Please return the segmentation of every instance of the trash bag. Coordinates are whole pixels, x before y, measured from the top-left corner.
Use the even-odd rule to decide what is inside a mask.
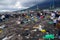
[[[24,24],[23,20],[22,22],[21,20],[21,24]]]
[[[47,16],[47,18],[50,18],[50,16]]]
[[[26,15],[25,18],[29,19],[28,18],[30,17]]]
[[[4,20],[0,19],[0,23],[1,22]]]
[[[45,16],[40,16],[41,19],[45,18],[43,17]]]
[[[50,21],[47,23],[52,24],[53,24],[53,21]]]
[[[0,33],[4,32],[2,31],[4,30],[0,30]]]
[[[34,37],[30,40],[37,40],[39,39]]]
[[[60,23],[57,23],[56,26],[59,30],[60,28]]]
[[[30,32],[29,30],[25,30],[22,34],[23,36],[27,36],[31,33]]]
[[[42,33],[45,33],[47,31],[45,30],[41,30]]]
[[[35,18],[34,21],[37,22],[38,20],[39,19]]]
[[[6,13],[5,18],[9,18],[9,15],[7,14]]]

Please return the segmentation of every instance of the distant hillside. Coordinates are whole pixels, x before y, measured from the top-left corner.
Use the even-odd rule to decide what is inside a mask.
[[[53,3],[54,4],[54,8],[60,8],[60,0],[54,0],[54,3],[53,2],[53,0],[49,1],[46,1],[42,3],[39,3],[36,5],[27,9],[24,10],[32,10],[37,8],[37,5],[39,9],[47,9],[53,6]]]
[[[40,9],[43,9],[50,8],[50,5],[52,8],[53,4],[53,1],[47,1],[45,2],[44,2],[40,4],[40,3],[34,6],[29,8],[30,9],[36,9],[38,5],[39,10]],[[54,8],[60,7],[60,0],[55,0],[54,3]]]

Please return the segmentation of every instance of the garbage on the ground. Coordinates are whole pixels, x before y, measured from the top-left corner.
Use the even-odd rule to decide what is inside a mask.
[[[16,21],[17,24],[20,24],[20,21]]]
[[[2,33],[4,31],[0,29],[0,33]]]
[[[39,29],[38,27],[39,31],[43,30],[43,27],[45,26],[39,25]]]
[[[29,19],[27,18],[29,18],[28,14],[25,18]]]
[[[21,33],[21,35],[22,37],[26,37],[27,39],[32,36],[32,39],[35,40],[38,39],[38,40],[43,40],[43,39],[39,39],[40,37],[42,37],[43,35],[45,35],[43,38],[45,39],[54,39],[55,37],[54,37],[55,33],[54,34],[47,34],[47,35],[45,35],[46,34],[46,32],[52,33],[53,29],[55,31],[55,29],[50,25],[51,27],[48,27],[49,26],[48,24],[53,24],[53,23],[56,23],[56,20],[53,20],[53,21],[52,20],[49,20],[46,17],[50,18],[51,17],[51,19],[54,19],[55,16],[48,15],[47,13],[46,16],[45,15],[43,15],[43,13],[41,14],[39,13],[38,14],[36,13],[36,14],[34,13],[34,14],[29,14],[28,16],[27,14],[22,14],[21,16],[23,16],[16,21],[16,25],[15,26],[18,24],[20,24],[22,29],[20,30],[20,28],[17,27],[15,28],[14,26],[13,28],[10,28],[11,26],[13,26],[14,23],[15,23],[15,22],[13,23],[11,26],[9,25],[8,26],[10,26],[10,27],[8,27],[8,30],[7,31],[11,29],[14,29],[13,31],[15,32],[19,37],[21,36],[17,34],[20,34]],[[56,27],[60,29],[60,23],[58,23],[56,25]],[[11,37],[5,37],[5,38],[3,38],[3,40],[5,39],[5,40],[7,40],[8,38],[11,38]],[[0,28],[3,29],[5,26],[2,26]],[[18,32],[20,33],[15,32],[16,30],[15,29],[17,29]],[[0,34],[3,30],[0,30]],[[28,37],[29,34],[32,34]],[[44,20],[40,20],[40,18]],[[24,26],[26,24],[27,26]],[[30,27],[30,26],[33,26],[33,27]],[[53,13],[52,15],[54,15]],[[48,22],[47,24],[46,22]],[[21,31],[21,32],[19,32],[19,31]],[[37,36],[39,36],[38,38]],[[32,25],[29,25],[32,24]],[[45,20],[44,19],[45,18]],[[20,19],[22,19],[20,20]],[[20,23],[22,23],[20,24]],[[40,24],[38,25],[38,24]],[[23,25],[23,27],[22,26]],[[45,26],[47,26],[45,27]],[[44,29],[44,28],[46,28]],[[35,35],[35,34],[37,34]],[[36,15],[37,14],[37,15]],[[17,16],[17,15],[16,15]],[[18,18],[18,17],[17,17]],[[15,18],[14,18],[15,19]],[[38,22],[37,22],[38,21]],[[49,22],[48,21],[49,21]],[[22,25],[21,25],[22,24]],[[28,26],[29,26],[29,27]],[[6,28],[7,29],[7,28]],[[31,29],[31,30],[30,30]],[[19,31],[18,31],[19,30]],[[21,30],[22,30],[22,31]],[[31,33],[32,32],[32,33]],[[23,35],[23,36],[22,35]],[[13,38],[13,37],[12,38]]]
[[[28,23],[29,22],[32,20],[28,19]]]
[[[60,21],[60,15],[58,18],[58,21]]]
[[[31,20],[34,20],[34,17],[31,17]]]
[[[28,39],[30,38],[28,36],[24,36]]]
[[[43,33],[46,33],[46,30],[44,29],[40,31]]]
[[[0,28],[2,29],[6,27],[5,25],[1,25]]]
[[[1,17],[2,21],[5,17],[3,14]]]
[[[39,38],[39,40],[45,40],[40,38]]]
[[[28,21],[23,21],[24,23],[28,23]]]
[[[37,22],[38,20],[39,19],[35,18],[34,21]]]
[[[2,22],[3,21],[0,17],[0,22]]]
[[[6,37],[1,40],[8,40],[8,37]]]
[[[40,15],[43,15],[43,13],[40,13]]]
[[[6,13],[5,18],[9,18],[9,16],[11,15],[7,14]]]
[[[47,16],[47,18],[50,18],[52,16]]]
[[[60,28],[60,23],[57,23],[56,26],[59,30]]]
[[[36,24],[33,28],[38,29],[39,28]]]
[[[32,31],[36,31],[36,29],[38,29],[40,30],[38,31],[42,31],[40,32],[45,33],[46,32],[45,28],[44,30],[42,25],[38,25],[40,26],[36,26],[32,27],[35,28],[35,30]]]
[[[53,24],[53,21],[50,21],[47,23],[52,24]]]
[[[33,31],[37,31],[37,29],[33,29],[35,30],[31,30]]]
[[[22,22],[21,20],[21,24],[24,24],[23,20]]]
[[[57,37],[60,39],[60,36]]]
[[[14,36],[15,35],[12,35],[8,37],[7,36],[1,40],[8,40]]]
[[[25,28],[24,30],[29,30],[29,28]]]
[[[22,34],[23,36],[27,36],[31,33],[30,32],[29,30],[25,30]]]
[[[45,18],[43,17],[45,16],[40,16],[41,19]]]
[[[46,34],[46,35],[42,37],[45,39],[54,39],[55,38],[54,34]]]
[[[52,20],[55,18],[53,17],[49,18]]]

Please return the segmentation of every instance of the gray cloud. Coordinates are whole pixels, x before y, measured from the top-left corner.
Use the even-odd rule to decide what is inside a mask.
[[[0,10],[5,10],[16,9],[20,9],[18,8],[22,9],[30,7],[37,4],[37,3],[41,3],[46,0],[0,0]],[[19,2],[20,2],[20,3],[19,4]]]

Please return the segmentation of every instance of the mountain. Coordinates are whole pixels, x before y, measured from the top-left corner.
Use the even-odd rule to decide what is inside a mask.
[[[60,8],[60,0],[49,0],[51,1],[48,0],[42,3],[39,3],[36,5],[25,10],[32,10],[37,8],[37,5],[39,9],[47,9],[51,7],[53,7],[54,4],[54,8]]]

